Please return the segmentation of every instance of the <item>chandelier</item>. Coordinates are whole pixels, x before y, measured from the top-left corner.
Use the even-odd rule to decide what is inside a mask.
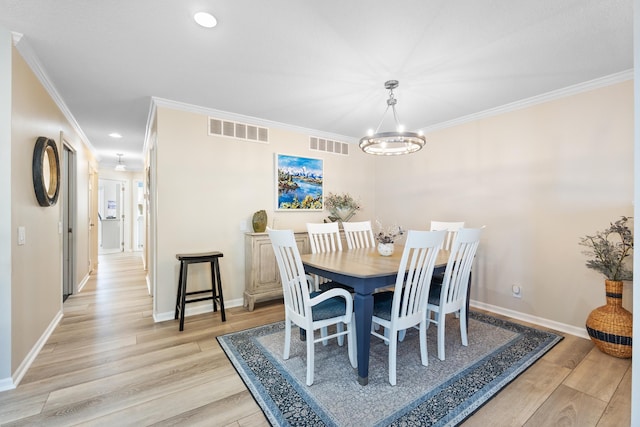
[[[400,124],[395,106],[397,102],[393,93],[393,89],[397,88],[399,84],[397,80],[390,80],[385,83],[385,88],[389,90],[389,97],[387,101],[387,107],[375,131],[370,131],[368,135],[360,139],[359,146],[365,153],[379,155],[400,155],[412,153],[421,149],[427,141],[422,133],[406,132]],[[396,131],[388,132],[379,132],[379,129],[389,108],[391,107],[396,125]]]
[[[119,153],[117,153],[118,158],[118,162],[116,166],[115,167],[115,171],[126,171],[126,167],[124,163],[122,163],[122,158],[123,154]]]

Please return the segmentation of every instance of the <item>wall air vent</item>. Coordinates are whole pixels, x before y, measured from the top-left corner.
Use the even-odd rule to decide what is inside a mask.
[[[317,137],[309,136],[309,148],[310,150],[327,152],[336,154],[347,155],[349,154],[349,144],[345,143]]]
[[[225,120],[209,117],[209,123],[208,134],[212,135],[229,137],[249,141],[263,143],[269,143],[269,129],[253,125]]]

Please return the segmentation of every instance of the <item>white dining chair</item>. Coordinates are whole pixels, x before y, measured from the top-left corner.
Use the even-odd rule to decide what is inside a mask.
[[[333,338],[340,338],[347,334],[347,343],[349,360],[352,367],[357,368],[355,345],[355,329],[353,321],[353,302],[351,294],[344,289],[336,288],[319,293],[315,292],[310,293],[311,277],[306,275],[295,238],[293,230],[267,230],[274,250],[283,288],[285,311],[285,339],[283,355],[283,359],[289,359],[290,353],[292,323],[297,325],[306,331],[306,344],[307,361],[306,384],[312,386],[314,379],[314,351],[315,343]],[[336,332],[330,335],[323,333],[317,339],[315,331],[319,330],[326,331],[328,327],[336,324]]]
[[[442,248],[450,252],[452,244],[459,229],[463,228],[466,222],[462,221],[457,222],[445,221],[434,221],[432,220],[430,224],[430,230],[446,230],[447,234]],[[434,286],[434,281],[436,286],[441,285],[444,276],[441,272],[434,275],[434,279],[431,286]],[[459,313],[456,313],[456,317],[460,318],[459,317]]]
[[[310,243],[311,253],[315,254],[320,253],[334,252],[343,250],[338,222],[332,222],[330,223],[307,223],[306,225]],[[330,289],[334,287],[341,287],[352,292],[352,288],[334,282],[326,278],[317,275],[313,275],[314,279],[314,287],[316,291],[321,291]]]
[[[421,361],[422,365],[427,366],[428,362],[426,339],[426,331],[427,327],[425,311],[433,271],[437,256],[447,231],[422,231],[410,230],[408,233],[397,275],[394,291],[379,292],[373,295],[374,301],[371,334],[385,341],[388,345],[389,383],[396,386],[396,357],[399,332],[419,325]],[[376,324],[384,328],[384,336],[375,330]]]
[[[342,224],[345,235],[346,242],[349,249],[366,248],[375,247],[375,241],[371,221],[361,221],[357,222],[343,222]]]
[[[434,231],[437,230],[446,230],[447,232],[443,245],[443,249],[450,250],[454,239],[456,234],[459,229],[464,227],[465,223],[464,221],[460,222],[434,221],[432,220],[430,224],[430,230]]]
[[[467,328],[467,295],[472,265],[479,245],[482,228],[460,228],[452,246],[441,286],[432,284],[425,312],[427,324],[433,323],[437,325],[438,358],[445,361],[445,322],[447,314],[460,312],[460,334],[463,347],[468,345]]]
[[[340,237],[339,226],[338,222],[332,222],[328,223],[307,223],[306,226],[310,241],[311,251],[313,253],[320,253],[342,251],[342,242]]]

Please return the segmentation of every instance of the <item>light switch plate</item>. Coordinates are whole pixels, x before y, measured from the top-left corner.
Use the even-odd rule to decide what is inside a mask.
[[[19,226],[18,229],[17,244],[20,245],[25,245],[26,241],[26,228],[23,226]]]

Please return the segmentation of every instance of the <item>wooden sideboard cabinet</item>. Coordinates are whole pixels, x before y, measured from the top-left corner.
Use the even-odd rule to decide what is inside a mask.
[[[283,295],[278,268],[271,242],[267,233],[250,233],[245,233],[245,278],[244,307],[253,312],[255,302],[263,301],[281,298]],[[294,233],[300,254],[310,253],[310,246],[307,231]]]

